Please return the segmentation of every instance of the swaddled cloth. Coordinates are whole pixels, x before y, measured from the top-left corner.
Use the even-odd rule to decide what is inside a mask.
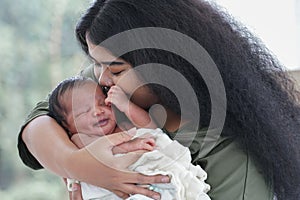
[[[145,153],[133,164],[129,168],[130,170],[142,173],[148,175],[154,175],[158,174],[169,175],[171,178],[171,182],[166,184],[153,184],[148,186],[150,190],[153,190],[161,194],[161,200],[210,200],[209,196],[206,193],[210,190],[210,186],[205,182],[207,175],[205,171],[198,165],[196,166],[191,163],[191,158],[189,149],[179,144],[176,140],[172,141],[161,129],[143,129],[137,129],[137,132],[133,139],[137,137],[141,137],[145,134],[151,134],[156,141],[156,149],[150,152]],[[81,182],[82,194],[84,200],[98,199],[105,200],[122,200],[120,198],[108,190]],[[129,200],[153,200],[150,198],[139,194],[135,194],[126,199]]]

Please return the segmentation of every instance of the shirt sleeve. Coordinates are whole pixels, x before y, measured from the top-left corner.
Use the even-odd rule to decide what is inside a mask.
[[[25,120],[25,121],[21,127],[18,137],[18,143],[17,148],[18,146],[19,155],[24,164],[29,167],[36,170],[38,169],[42,169],[43,168],[42,166],[30,152],[27,147],[22,138],[22,133],[27,124],[37,117],[48,114],[48,100],[44,100],[44,101],[39,102],[36,106],[30,113]]]
[[[28,115],[21,127],[18,136],[18,142],[17,146],[19,153],[19,155],[24,164],[29,167],[36,170],[40,169],[44,168],[43,167],[31,153],[28,149],[22,138],[22,133],[24,129],[27,125],[30,122],[34,119],[40,116],[47,115],[48,115],[49,111],[48,97],[44,100],[39,102]],[[93,72],[93,66],[89,66],[91,67],[86,68],[80,72],[80,75],[86,77],[92,78],[93,80],[97,80]],[[43,134],[42,130],[40,134]]]
[[[204,170],[207,172],[208,176],[207,182],[211,185],[211,189],[208,195],[214,200],[228,199],[245,200],[258,200],[256,199],[272,200],[273,198],[271,187],[267,184],[263,176],[259,171],[257,167],[254,163],[248,152],[242,151],[238,146],[236,142],[232,139],[226,138],[222,138],[215,148],[206,156],[198,159],[193,162],[204,166]]]

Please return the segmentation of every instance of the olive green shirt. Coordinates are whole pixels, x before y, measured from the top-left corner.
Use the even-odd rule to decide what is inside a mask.
[[[206,135],[211,133],[215,130],[206,131],[206,130],[196,132],[196,134],[191,132],[167,133],[172,140],[176,134],[176,138],[181,144],[186,145],[187,141],[190,141],[190,138],[194,138],[192,143],[188,145],[192,155],[193,160],[193,164],[198,164],[207,172],[208,176],[207,182],[212,187],[208,194],[212,200],[272,200],[273,196],[272,187],[265,182],[263,176],[255,165],[253,160],[246,151],[242,151],[238,146],[234,138],[220,136],[213,148],[201,149],[202,142]],[[22,130],[30,121],[39,116],[48,114],[48,102],[47,99],[37,104],[37,105],[28,116],[21,128],[18,139],[18,144],[19,154],[24,163],[32,169],[39,169],[43,168],[36,159],[32,156],[21,137]],[[84,77],[89,77],[96,80],[91,66],[81,73]]]

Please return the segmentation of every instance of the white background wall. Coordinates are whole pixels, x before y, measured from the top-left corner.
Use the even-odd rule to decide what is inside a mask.
[[[290,70],[300,69],[300,0],[214,0],[220,5],[227,9],[227,11],[248,27],[254,33],[261,38],[268,48],[278,57],[279,61],[285,65]]]

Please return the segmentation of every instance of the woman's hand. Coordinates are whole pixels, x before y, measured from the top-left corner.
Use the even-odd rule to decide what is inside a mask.
[[[72,191],[69,192],[69,199],[72,200],[83,200],[81,191],[81,187],[79,183],[73,183],[72,187]],[[160,195],[158,194],[153,193],[155,192],[149,191],[152,193],[150,193],[147,191],[145,191],[144,195],[148,196],[154,199],[160,199]],[[121,198],[124,199],[129,197],[129,195],[121,191],[116,190],[114,193]],[[138,192],[135,194],[143,194],[142,192]],[[138,188],[140,189],[143,187]]]
[[[63,178],[63,180],[65,184],[68,189],[69,199],[72,200],[82,200],[83,198],[82,199],[81,187],[79,183],[75,182],[72,183],[71,188],[72,190],[70,191],[69,189],[68,182],[66,178]]]
[[[73,183],[72,186],[72,190],[73,191],[69,192],[69,196],[70,200],[80,200],[84,199],[82,197],[80,184],[78,183]]]
[[[154,176],[147,176],[134,172],[129,171],[127,167],[135,162],[141,155],[135,152],[127,153],[125,156],[115,157],[112,152],[113,147],[129,141],[133,135],[122,132],[101,137],[94,142],[79,151],[80,155],[76,156],[77,162],[73,160],[73,166],[76,162],[76,167],[79,170],[74,172],[73,178],[104,188],[113,192],[121,198],[125,198],[129,197],[129,194],[141,194],[156,199],[161,198],[159,194],[142,187],[138,187],[138,183],[142,185],[156,183],[164,183],[169,182],[169,177],[160,175]],[[71,198],[80,199],[78,192],[74,191]],[[90,163],[90,159],[94,160],[94,164]]]

